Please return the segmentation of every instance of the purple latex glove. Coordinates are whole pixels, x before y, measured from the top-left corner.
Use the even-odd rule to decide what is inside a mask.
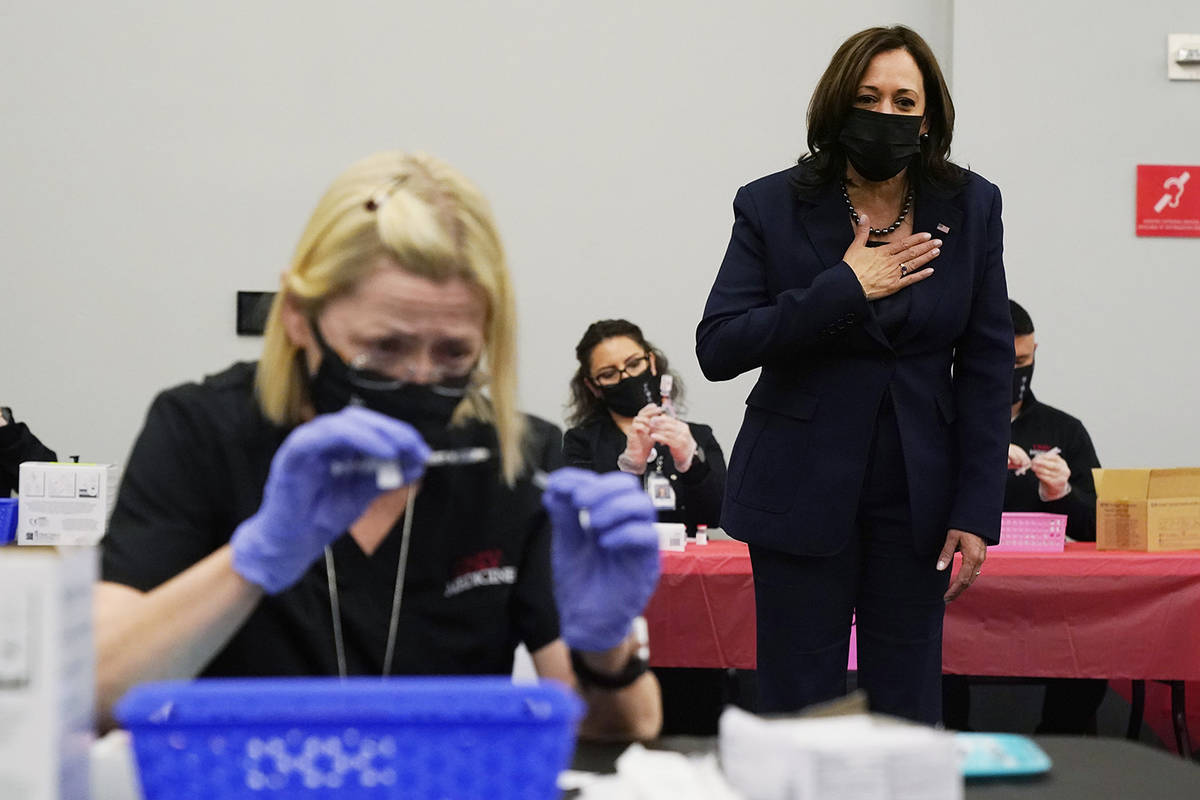
[[[374,471],[351,471],[335,476],[331,473],[332,464],[362,457],[398,462],[405,486],[421,477],[430,450],[419,433],[409,424],[361,407],[348,407],[338,412],[319,416],[293,430],[274,455],[259,511],[239,525],[232,536],[233,566],[236,572],[273,595],[293,585],[322,553],[324,547],[342,535],[380,493]]]
[[[575,468],[563,468],[550,475],[542,498],[553,525],[552,562],[562,636],[571,648],[583,651],[605,651],[621,643],[628,633],[632,620],[641,613],[657,585],[660,569],[658,536],[653,524],[657,513],[635,477],[617,471],[601,475]],[[586,528],[581,523],[581,510],[586,521]]]

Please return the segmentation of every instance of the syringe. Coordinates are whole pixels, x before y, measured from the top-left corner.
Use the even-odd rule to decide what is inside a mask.
[[[1061,448],[1056,446],[1047,451],[1034,456],[1034,459],[1044,456],[1049,456],[1061,454]],[[1031,463],[1015,471],[1015,476],[1023,476],[1030,468],[1032,464],[1032,460]]]
[[[359,458],[333,462],[330,466],[330,474],[335,477],[350,474],[375,473],[377,488],[384,492],[398,489],[406,485],[399,462],[374,458]],[[425,463],[426,469],[483,463],[493,457],[493,451],[484,447],[463,448],[432,451]],[[548,484],[548,474],[541,470],[532,470],[531,481],[538,489],[545,490]],[[590,513],[588,508],[581,508],[578,513],[580,525],[586,530],[590,528]]]
[[[349,474],[375,474],[377,489],[388,491],[401,488],[405,483],[399,461],[373,458],[356,458],[333,462],[330,466],[330,475],[336,477]],[[424,464],[426,469],[453,466],[471,465],[485,462],[494,457],[493,451],[485,447],[467,447],[432,451]],[[547,474],[537,469],[532,476],[533,483],[539,488],[545,489]]]

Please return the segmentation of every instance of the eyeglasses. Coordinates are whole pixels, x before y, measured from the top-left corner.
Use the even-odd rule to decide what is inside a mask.
[[[389,363],[381,363],[373,358],[369,352],[354,357],[349,363],[349,377],[353,384],[364,389],[388,391],[412,384],[425,385],[438,394],[453,397],[461,397],[466,394],[472,382],[484,380],[484,373],[476,371],[474,361],[461,366],[433,362],[423,366],[411,362],[397,361]]]
[[[474,353],[462,350],[456,343],[436,343],[430,353],[424,353],[425,345],[415,337],[391,337],[370,344],[355,356],[345,359],[332,348],[325,339],[314,319],[311,324],[317,340],[327,355],[331,352],[346,363],[349,381],[360,388],[378,391],[388,391],[412,384],[426,385],[439,394],[461,397],[466,394],[472,383],[486,382],[486,375],[477,369],[478,359]]]
[[[475,359],[468,357],[439,357],[435,355],[424,364],[417,363],[413,358],[370,348],[352,359],[348,364],[350,380],[361,388],[384,391],[396,389],[408,384],[420,384],[429,386],[434,392],[449,396],[462,396],[466,394],[472,382],[485,380],[483,373],[477,370]]]
[[[648,354],[641,355],[632,357],[626,360],[624,368],[609,367],[601,370],[591,377],[598,386],[611,386],[616,384],[626,377],[634,377],[644,373],[648,366],[650,359]]]

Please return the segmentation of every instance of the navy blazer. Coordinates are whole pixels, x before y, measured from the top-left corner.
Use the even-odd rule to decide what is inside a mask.
[[[932,276],[902,291],[911,293],[907,320],[891,342],[883,332],[852,269],[842,259],[854,236],[838,185],[800,195],[791,180],[799,166],[754,181],[737,191],[732,237],[697,331],[697,357],[709,380],[726,380],[761,366],[729,462],[722,525],[732,536],[756,545],[805,556],[838,553],[853,531],[877,415],[885,391],[890,391],[900,429],[916,546],[921,553],[938,551],[951,527],[997,542],[1005,488],[1014,343],[1002,258],[1001,197],[997,187],[972,172],[959,189],[940,191],[923,183],[916,188],[914,232],[928,232],[944,241]]]

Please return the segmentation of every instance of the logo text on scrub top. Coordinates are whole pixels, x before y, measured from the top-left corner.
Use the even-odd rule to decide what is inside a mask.
[[[502,565],[503,552],[497,548],[468,556],[460,560],[456,566],[454,578],[447,582],[444,597],[451,597],[468,590],[487,586],[510,585],[515,583],[517,575],[517,567]]]

